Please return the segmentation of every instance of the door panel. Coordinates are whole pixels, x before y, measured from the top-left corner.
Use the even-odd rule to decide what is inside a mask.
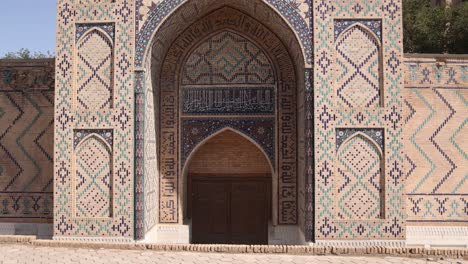
[[[228,192],[226,183],[222,182],[194,182],[194,203],[193,220],[192,224],[194,228],[192,229],[194,241],[194,243],[225,243],[225,238],[229,235],[228,224],[227,220],[229,215],[228,206]]]
[[[193,214],[192,227],[193,243],[253,244],[268,244],[268,222],[271,209],[270,204],[270,178],[252,178],[226,177],[221,176],[216,178],[192,178],[192,216]]]
[[[266,186],[265,182],[260,182],[252,181],[250,182],[233,182],[231,186],[231,223],[232,243],[237,244],[263,244],[267,239],[268,218],[267,203],[266,199],[267,195]]]

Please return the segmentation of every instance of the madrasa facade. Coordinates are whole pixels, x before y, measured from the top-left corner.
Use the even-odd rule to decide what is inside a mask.
[[[403,54],[402,0],[58,0],[56,59],[0,62],[0,234],[32,234],[57,240],[87,241],[216,244],[307,244],[342,246],[467,245],[468,237],[468,111],[468,55]]]

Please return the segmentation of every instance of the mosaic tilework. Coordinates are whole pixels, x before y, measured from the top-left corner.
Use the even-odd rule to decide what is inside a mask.
[[[89,2],[83,4],[70,0],[58,0],[57,29],[56,70],[55,137],[56,154],[54,158],[55,191],[54,200],[54,234],[57,239],[68,237],[88,237],[103,236],[125,240],[132,239],[134,235],[134,183],[133,164],[134,160],[133,145],[134,134],[133,107],[134,103],[133,82],[133,71],[134,33],[134,1],[128,0]],[[114,174],[114,185],[112,189],[113,207],[111,218],[89,219],[75,219],[74,210],[72,203],[73,177],[73,134],[73,129],[113,129],[113,136],[116,143],[112,150],[113,161],[111,170]],[[113,51],[115,66],[113,70],[113,85],[114,89],[113,108],[81,109],[75,105],[72,91],[73,83],[73,70],[78,61],[74,60],[74,43],[76,38],[75,23],[87,23],[97,21],[104,23],[115,23],[115,41]],[[104,41],[103,48],[110,45]]]
[[[353,19],[336,19],[334,22],[334,34],[335,42],[341,34],[345,31],[357,25],[360,25],[374,34],[380,42],[382,39],[382,21],[379,19],[367,19],[363,20]]]
[[[274,159],[275,155],[275,123],[273,118],[266,118],[264,119],[186,119],[182,120],[182,143],[183,147],[182,158],[182,164],[184,164],[189,154],[191,154],[194,148],[205,139],[215,133],[228,127],[238,131],[246,135],[256,142],[263,150],[270,159],[272,164],[276,163]]]
[[[43,222],[52,222],[53,201],[52,197],[53,179],[53,111],[54,92],[53,88],[54,78],[53,70],[54,60],[28,60],[0,61],[0,221]]]
[[[75,26],[76,31],[76,35],[75,40],[76,38],[76,44],[82,38],[84,34],[93,29],[99,29],[106,33],[108,38],[110,38],[113,42],[115,38],[115,27],[114,23],[77,23]]]
[[[112,160],[112,149],[108,142],[97,134],[91,133],[89,136],[84,138],[75,148],[75,165],[76,169],[75,174],[74,190],[75,192],[75,212],[74,216],[78,218],[103,218],[112,217],[112,189],[113,183]],[[73,132],[79,134],[84,132],[78,131]]]
[[[361,23],[356,23],[343,30],[342,28],[348,22],[343,20],[335,20],[336,56],[336,67],[337,87],[338,107],[376,107],[380,106],[381,88],[381,75],[380,66],[381,62],[379,41],[367,31],[370,30]],[[341,30],[341,34],[337,33]]]
[[[467,123],[468,89],[468,57],[448,57],[440,56],[435,58],[419,57],[406,57],[405,62],[405,88],[404,92],[405,106],[405,127],[404,140],[405,144],[407,184],[405,189],[408,219],[411,225],[423,225],[440,222],[461,224],[468,224],[467,212],[468,186],[468,175],[466,168],[468,157]]]
[[[252,42],[239,35],[229,31],[224,31],[209,38],[202,43],[192,52],[183,69],[182,85],[202,85],[225,84],[274,84],[275,80],[271,63],[265,53]]]
[[[304,228],[303,230],[306,241],[313,241],[315,235],[314,220],[314,207],[315,203],[314,180],[314,138],[314,93],[313,88],[314,82],[313,80],[314,76],[313,69],[305,69],[305,110],[304,108],[305,115],[304,133],[305,141],[305,181],[304,179],[305,187],[305,206],[304,210],[305,216]]]
[[[108,36],[99,30],[99,27],[92,28],[79,39],[77,45],[77,71],[76,75],[77,81],[77,89],[76,93],[77,99],[77,104],[80,109],[104,109],[112,107],[113,89],[113,40]]]
[[[137,67],[142,67],[143,59],[151,41],[152,34],[161,24],[175,9],[188,1],[186,0],[136,0],[136,9],[138,13],[137,18],[137,29],[138,33],[135,63]],[[311,11],[306,0],[290,0],[286,1],[280,0],[262,0],[272,7],[293,27],[302,44],[305,54],[305,60],[308,65],[312,65],[312,34],[309,25],[310,20],[309,18]]]
[[[337,204],[336,213],[337,218],[341,220],[372,220],[381,219],[383,215],[382,208],[382,196],[383,186],[381,186],[382,169],[381,171],[382,158],[379,149],[376,144],[361,134],[356,134],[347,140],[337,152],[337,159],[338,161],[336,179],[336,187],[335,191]]]
[[[336,145],[337,151],[341,146],[342,144],[357,133],[361,133],[367,136],[374,141],[374,142],[382,151],[384,148],[384,130],[379,128],[337,128],[336,131]]]
[[[401,1],[395,0],[388,0],[366,1],[361,0],[341,1],[313,0],[314,28],[314,44],[315,140],[315,239],[320,240],[351,239],[405,239],[405,214],[402,196],[403,188],[403,163],[401,138],[402,134],[402,103],[401,92],[403,85],[402,67],[401,24]],[[336,145],[336,127],[356,128],[356,127],[385,128],[384,169],[383,180],[385,187],[385,214],[383,219],[374,221],[336,221],[333,207],[336,201],[332,192],[336,188],[337,166],[341,160],[337,160]],[[382,77],[382,99],[384,103],[381,108],[358,107],[350,108],[339,108],[340,100],[336,94],[337,86],[335,80],[339,77],[335,70],[338,66],[335,51],[335,21],[339,19],[351,19],[360,20],[376,19],[382,21]],[[378,72],[370,72],[365,77],[374,79]]]
[[[109,146],[113,146],[113,131],[108,129],[78,129],[74,131],[74,149],[78,148],[77,147],[83,140],[84,139],[93,134],[97,135],[105,141]]]

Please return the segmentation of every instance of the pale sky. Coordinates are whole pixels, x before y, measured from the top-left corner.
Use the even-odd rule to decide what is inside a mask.
[[[56,0],[0,0],[0,57],[8,52],[13,52],[17,51],[21,48],[27,48],[32,51],[51,52],[55,52],[55,38],[56,28],[55,24],[56,16]]]

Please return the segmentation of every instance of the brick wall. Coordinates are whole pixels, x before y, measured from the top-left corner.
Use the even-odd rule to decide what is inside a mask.
[[[232,131],[225,131],[213,137],[196,151],[189,165],[189,173],[195,173],[200,174],[204,173],[235,174],[247,174],[260,173],[264,174],[271,173],[271,168],[266,157],[260,149],[247,139],[240,135]]]
[[[54,59],[49,60],[0,60],[0,222],[50,222],[52,218],[53,149],[54,84]]]

